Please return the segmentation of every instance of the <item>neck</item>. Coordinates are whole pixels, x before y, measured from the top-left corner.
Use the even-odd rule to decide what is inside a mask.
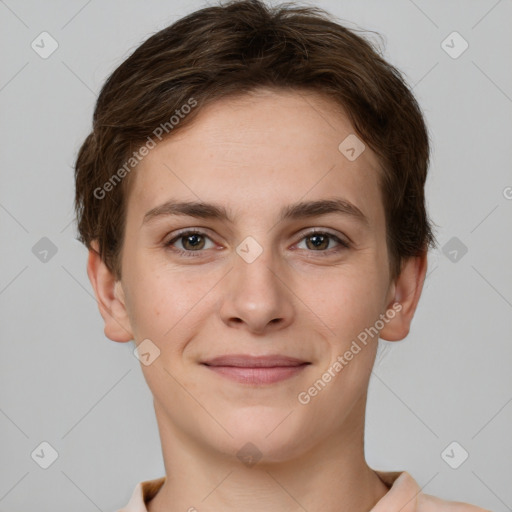
[[[295,457],[280,462],[267,462],[264,457],[255,465],[246,466],[235,457],[213,452],[207,447],[199,447],[182,432],[174,430],[170,421],[155,403],[155,410],[159,427],[167,479],[157,494],[147,505],[148,512],[218,511],[227,512],[242,510],[247,511],[286,512],[316,512],[367,512],[387,493],[388,488],[367,464],[364,457],[364,417],[366,401],[365,397],[355,407],[344,423],[343,429]]]

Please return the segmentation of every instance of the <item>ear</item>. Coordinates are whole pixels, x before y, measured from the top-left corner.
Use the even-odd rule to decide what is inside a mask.
[[[398,341],[403,339],[408,335],[413,317],[421,295],[425,278],[427,267],[427,251],[425,250],[420,256],[407,259],[400,274],[390,288],[389,301],[386,309],[395,311],[395,316],[387,322],[380,332],[380,338],[389,341]],[[401,306],[400,310],[398,304]]]
[[[116,281],[113,275],[100,257],[97,239],[91,242],[92,249],[89,249],[89,254],[87,268],[87,274],[94,290],[100,313],[105,323],[104,332],[109,339],[119,342],[125,342],[133,340],[133,336],[125,304],[124,293],[122,287],[121,281]]]

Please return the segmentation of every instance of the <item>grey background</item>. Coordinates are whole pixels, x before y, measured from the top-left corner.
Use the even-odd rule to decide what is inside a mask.
[[[120,344],[107,340],[86,271],[87,251],[77,240],[73,216],[73,162],[80,143],[90,130],[94,102],[106,77],[148,36],[189,12],[206,4],[196,1],[5,0],[0,2],[1,65],[0,70],[0,214],[1,232],[0,301],[1,367],[0,396],[0,511],[112,511],[126,504],[136,482],[165,474],[151,396],[130,343]],[[428,206],[432,219],[440,226],[437,232],[440,249],[432,252],[424,291],[408,339],[386,346],[370,384],[366,437],[367,462],[377,470],[408,470],[428,494],[468,502],[500,512],[512,509],[512,371],[512,284],[511,249],[512,215],[511,128],[512,124],[511,1],[327,0],[314,3],[347,21],[348,26],[376,30],[384,36],[386,57],[404,72],[425,113],[433,141],[432,164],[427,186]],[[60,46],[48,59],[42,59],[30,46],[42,31],[48,31]],[[440,43],[455,30],[469,43],[469,48],[455,60],[445,52]],[[42,469],[30,455],[44,440],[54,447],[59,457],[48,469]],[[470,454],[458,469],[451,469],[440,454],[454,440]],[[41,262],[32,249],[45,236],[54,244],[57,252]],[[457,261],[441,249],[454,237],[468,249]]]

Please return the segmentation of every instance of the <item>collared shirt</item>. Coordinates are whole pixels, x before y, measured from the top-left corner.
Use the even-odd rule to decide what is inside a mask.
[[[445,500],[423,493],[417,483],[407,471],[386,472],[376,471],[380,479],[388,486],[389,490],[369,512],[492,512],[489,510],[465,503]],[[166,476],[157,479],[144,481],[137,484],[127,505],[116,512],[147,512],[146,504],[155,496],[165,481]]]

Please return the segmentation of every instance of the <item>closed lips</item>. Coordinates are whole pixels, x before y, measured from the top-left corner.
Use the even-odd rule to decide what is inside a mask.
[[[309,364],[309,362],[296,358],[285,356],[251,356],[234,354],[235,355],[220,356],[200,363],[209,366],[241,367],[246,368],[261,368],[284,367],[294,367]]]

